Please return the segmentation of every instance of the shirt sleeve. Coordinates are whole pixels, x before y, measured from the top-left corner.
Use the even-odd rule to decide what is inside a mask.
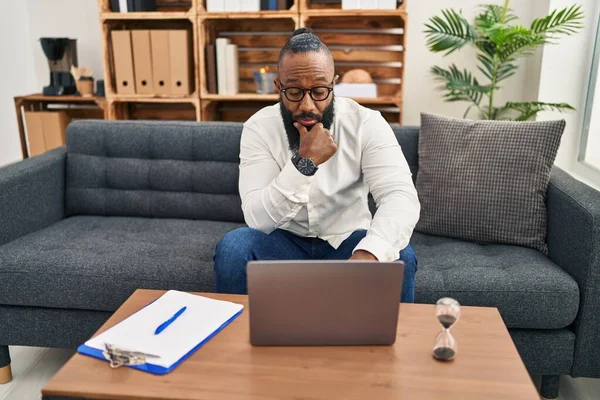
[[[365,121],[362,127],[362,154],[361,167],[365,179],[377,205],[377,210],[365,237],[354,250],[365,250],[371,253],[380,261],[390,262],[398,259],[400,251],[407,246],[420,215],[420,205],[409,167],[391,127],[379,113],[373,115]]]
[[[239,189],[242,202],[242,208],[246,224],[250,227],[267,233],[271,232],[295,217],[301,208],[309,202],[309,190],[314,176],[305,176],[299,172],[290,160],[281,169],[276,161],[266,141],[259,134],[255,128],[244,125],[241,141],[240,152],[240,166]]]

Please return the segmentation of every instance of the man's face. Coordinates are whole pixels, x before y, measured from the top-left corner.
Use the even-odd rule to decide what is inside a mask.
[[[321,86],[332,87],[337,81],[337,76],[334,76],[334,67],[330,58],[322,52],[305,52],[307,53],[288,54],[283,57],[279,66],[278,77],[274,82],[280,94],[280,107],[286,131],[290,144],[290,149],[297,150],[299,142],[299,133],[292,123],[297,122],[303,125],[309,130],[316,124],[320,122],[329,130],[333,122],[334,112],[334,96],[331,92],[325,101],[316,101],[311,98],[310,93],[306,92],[302,100],[297,102],[290,101],[280,90],[294,87],[308,89]],[[320,93],[314,93],[315,98]]]

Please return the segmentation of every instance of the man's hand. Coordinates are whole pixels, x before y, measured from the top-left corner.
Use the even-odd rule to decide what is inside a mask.
[[[311,158],[314,164],[318,166],[331,158],[337,152],[337,145],[334,141],[329,131],[325,129],[322,123],[316,123],[309,132],[302,124],[295,122],[294,125],[300,133],[299,156],[306,158]]]
[[[351,256],[350,260],[359,260],[374,261],[378,261],[376,257],[371,253],[367,251],[363,250],[358,250],[354,252],[355,253]]]

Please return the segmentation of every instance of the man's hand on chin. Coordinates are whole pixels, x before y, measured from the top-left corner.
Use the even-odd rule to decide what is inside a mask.
[[[350,260],[355,260],[374,261],[378,261],[376,257],[371,253],[367,251],[363,250],[358,250],[351,256]]]

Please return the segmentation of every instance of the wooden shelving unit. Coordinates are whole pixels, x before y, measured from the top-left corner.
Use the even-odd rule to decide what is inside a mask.
[[[157,0],[158,8],[156,12],[119,13],[110,11],[109,0],[99,0],[103,42],[107,117],[111,119],[146,118],[210,121],[218,120],[243,121],[264,106],[277,103],[279,94],[256,94],[252,71],[267,65],[275,72],[280,49],[289,38],[294,29],[305,26],[310,28],[329,46],[336,64],[336,73],[341,76],[351,69],[360,68],[370,73],[378,87],[378,98],[355,98],[359,103],[380,111],[389,122],[402,122],[402,108],[407,16],[405,0],[395,10],[341,10],[341,4],[319,4],[306,0],[295,0],[289,10],[253,12],[213,13],[206,12],[206,0]],[[193,92],[188,96],[154,95],[124,95],[116,93],[110,31],[117,29],[162,29],[190,29],[193,60]],[[207,92],[205,45],[214,43],[217,37],[227,37],[239,47],[239,93],[235,95],[221,95]]]

